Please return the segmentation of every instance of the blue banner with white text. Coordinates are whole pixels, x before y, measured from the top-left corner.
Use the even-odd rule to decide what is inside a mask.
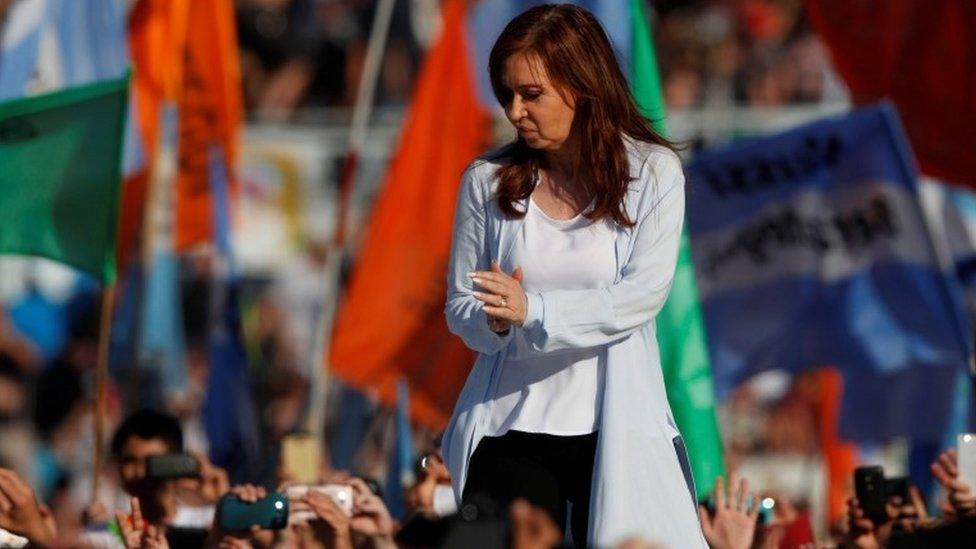
[[[956,373],[966,366],[971,346],[963,295],[956,280],[939,259],[919,202],[914,165],[894,109],[886,104],[817,122],[775,136],[746,140],[698,154],[686,168],[690,185],[688,220],[718,395],[723,395],[754,374],[771,369],[799,370],[824,366],[841,367],[846,379],[840,434],[861,440],[900,435],[922,438],[940,437],[949,416]]]

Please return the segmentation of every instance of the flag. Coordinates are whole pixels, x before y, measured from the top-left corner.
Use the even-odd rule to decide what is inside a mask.
[[[399,520],[403,520],[407,512],[404,495],[405,490],[411,486],[414,482],[413,462],[414,458],[413,443],[410,421],[409,404],[410,400],[409,387],[406,380],[402,378],[397,381],[396,393],[395,434],[394,447],[390,457],[385,488],[385,503],[392,517]]]
[[[947,422],[956,372],[968,364],[971,344],[961,289],[939,260],[919,202],[914,167],[894,110],[888,103],[809,124],[777,135],[745,140],[698,154],[686,169],[696,193],[687,212],[716,385],[720,395],[758,372],[772,368],[796,371],[831,363],[844,373],[840,435],[849,440],[877,440],[892,436],[941,437]]]
[[[474,356],[447,328],[443,308],[453,212],[461,175],[466,165],[487,147],[490,135],[490,117],[478,101],[463,23],[467,1],[449,0],[444,6],[442,35],[423,63],[400,142],[373,211],[367,235],[336,322],[329,363],[338,376],[355,388],[376,387],[384,404],[391,405],[395,399],[397,378],[406,377],[414,389],[411,408],[416,419],[434,428],[444,427]]]
[[[816,388],[813,405],[821,455],[825,465],[827,479],[826,486],[826,502],[828,519],[831,524],[845,516],[846,508],[846,500],[853,491],[852,481],[854,469],[858,464],[858,453],[856,445],[842,439],[839,435],[840,414],[844,384],[842,373],[835,368],[824,368],[813,372]]]
[[[0,35],[0,101],[21,97],[27,94],[28,86],[34,76],[39,56],[41,40],[45,28],[47,0],[22,0],[7,7],[8,11],[2,25]]]
[[[121,175],[120,166],[128,84],[128,77],[0,104],[0,201],[0,219],[4,220],[0,234],[0,253],[44,256],[90,273],[105,283],[113,283],[116,275],[114,249],[116,236]]]
[[[218,145],[213,143],[210,148],[209,179],[212,183],[214,234],[217,253],[217,277],[214,283],[210,337],[210,369],[203,411],[203,421],[209,444],[209,455],[214,464],[227,470],[232,481],[237,483],[256,480],[262,466],[260,434],[258,430],[259,418],[253,395],[252,386],[246,358],[239,304],[239,283],[230,242],[230,204],[225,160]]]
[[[134,86],[140,135],[148,158],[153,158],[157,147],[161,112],[164,103],[174,103],[178,110],[180,138],[174,221],[175,247],[177,253],[213,239],[213,229],[209,150],[212,142],[220,143],[232,197],[236,190],[236,166],[240,125],[243,120],[243,105],[236,33],[231,0],[192,2],[188,0],[137,0],[129,19],[129,38],[135,72]],[[139,245],[134,235],[138,233],[151,165],[144,170],[132,174],[126,183],[124,234],[132,237],[119,252],[124,256]]]
[[[892,1],[806,0],[806,11],[812,26],[829,47],[833,64],[850,89],[855,104],[862,105],[889,97],[897,105],[923,173],[953,183],[976,188],[976,157],[972,153],[972,143],[976,142],[976,102],[972,99],[976,84],[976,71],[973,67],[976,50],[973,29],[976,25],[976,4],[970,1],[952,0],[908,0]]]
[[[139,341],[137,356],[140,366],[157,375],[159,394],[151,397],[161,399],[160,405],[168,395],[178,394],[186,389],[185,346],[182,318],[179,261],[173,249],[173,187],[176,170],[177,122],[175,107],[170,104],[164,109],[160,143],[154,161],[148,208],[145,272],[141,305],[141,320],[138,333]]]
[[[677,264],[668,300],[656,319],[657,337],[661,355],[661,361],[669,402],[679,430],[685,441],[699,498],[704,497],[711,491],[716,476],[725,474],[722,443],[716,419],[715,398],[707,340],[699,299],[687,226],[682,235]],[[643,112],[662,135],[667,135],[666,111],[652,38],[643,0],[630,0],[632,33],[632,92]]]
[[[242,85],[233,0],[189,1],[179,103],[180,111],[180,168],[176,188],[176,249],[182,251],[199,244],[212,241],[215,223],[211,216],[219,209],[212,204],[211,153],[212,144],[218,143],[227,181],[221,183],[230,197],[235,196],[237,185],[236,172],[239,132],[243,119]]]

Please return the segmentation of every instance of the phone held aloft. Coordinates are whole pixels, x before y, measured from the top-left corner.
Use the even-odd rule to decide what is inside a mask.
[[[290,500],[296,500],[306,496],[310,492],[315,492],[324,494],[330,497],[343,512],[348,516],[352,516],[353,512],[353,491],[351,486],[340,484],[312,485],[304,484],[290,485],[284,490]],[[315,513],[309,510],[295,510],[292,513],[292,521],[306,522],[315,519]]]
[[[173,453],[168,454],[149,456],[146,461],[146,474],[148,478],[160,480],[191,477],[195,477],[199,475],[199,463],[195,457],[186,453]]]
[[[855,493],[860,507],[866,517],[876,524],[883,524],[889,521],[886,505],[891,498],[898,497],[903,502],[908,502],[910,498],[909,486],[911,481],[906,477],[886,478],[882,466],[864,466],[855,469],[854,474]]]
[[[289,520],[289,504],[288,499],[283,493],[273,492],[254,502],[246,502],[241,500],[234,494],[227,494],[219,502],[216,510],[218,523],[221,529],[228,532],[241,531],[247,531],[256,526],[262,529],[277,530],[285,528]]]
[[[972,433],[962,433],[957,436],[957,460],[959,479],[969,487],[971,491],[976,491],[976,434]]]

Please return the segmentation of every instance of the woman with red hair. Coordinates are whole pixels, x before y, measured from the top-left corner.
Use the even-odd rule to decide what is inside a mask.
[[[464,173],[456,211],[448,278],[447,325],[479,354],[458,401],[442,446],[461,506],[487,500],[503,508],[518,497],[547,510],[561,528],[570,528],[574,544],[606,546],[635,535],[671,547],[704,547],[687,456],[667,401],[655,333],[655,318],[667,298],[676,263],[684,211],[684,179],[680,163],[669,142],[656,133],[636,105],[604,31],[592,13],[572,5],[547,5],[530,9],[509,22],[492,49],[488,66],[495,96],[519,135],[513,142],[474,161]]]

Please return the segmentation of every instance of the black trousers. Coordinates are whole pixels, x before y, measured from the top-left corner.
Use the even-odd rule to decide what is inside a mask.
[[[570,523],[575,547],[586,547],[592,474],[597,441],[597,433],[575,436],[563,436],[515,431],[509,431],[502,436],[482,438],[471,458],[463,498],[463,504],[478,503],[480,499],[488,499],[505,517],[510,503],[517,498],[523,498],[548,512],[558,526],[565,532],[567,524],[567,502],[572,504]]]

